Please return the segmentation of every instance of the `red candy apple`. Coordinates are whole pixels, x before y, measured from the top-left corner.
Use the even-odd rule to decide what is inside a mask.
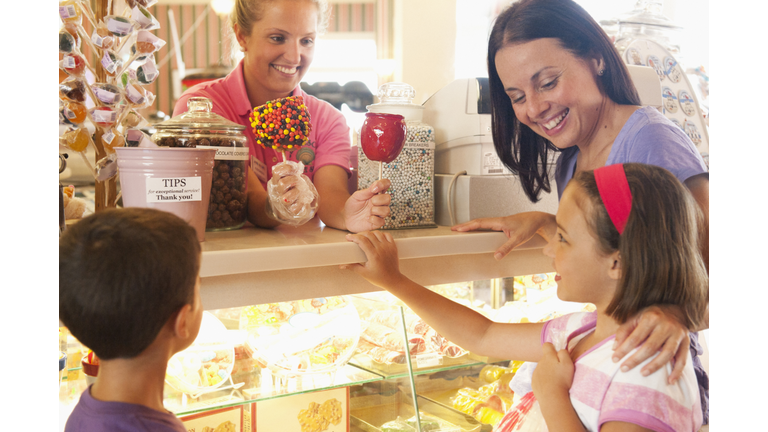
[[[406,134],[406,127],[404,117],[400,115],[379,113],[366,113],[366,119],[361,129],[360,136],[362,149],[366,156],[369,160],[390,163],[399,155],[404,146]]]

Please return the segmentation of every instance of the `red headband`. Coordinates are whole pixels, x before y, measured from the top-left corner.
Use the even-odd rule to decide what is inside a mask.
[[[622,234],[630,214],[632,203],[632,197],[624,169],[623,164],[616,164],[599,168],[594,171],[595,180],[601,198],[611,220],[619,233]]]

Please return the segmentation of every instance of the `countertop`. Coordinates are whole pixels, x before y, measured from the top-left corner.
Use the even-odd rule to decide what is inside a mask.
[[[248,226],[232,231],[206,232],[205,240],[202,244],[201,293],[205,309],[214,309],[325,296],[354,294],[380,290],[351,271],[339,269],[339,265],[364,262],[366,258],[357,245],[346,240],[348,232],[326,227],[316,219],[300,227],[281,226],[275,229],[262,229]],[[551,259],[543,255],[544,240],[537,236],[498,262],[492,255],[507,239],[503,233],[484,231],[459,233],[446,226],[436,228],[389,230],[395,239],[401,261],[401,272],[413,280],[424,285],[481,280],[552,271]]]

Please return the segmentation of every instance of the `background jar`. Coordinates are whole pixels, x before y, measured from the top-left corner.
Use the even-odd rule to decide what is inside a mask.
[[[390,180],[392,185],[387,192],[391,195],[390,216],[385,219],[384,229],[395,229],[436,227],[434,208],[434,164],[435,144],[434,129],[422,121],[423,106],[411,102],[416,95],[413,87],[405,83],[392,82],[383,84],[378,91],[379,103],[366,106],[368,112],[376,113],[397,114],[404,116],[407,129],[405,143],[400,155],[392,162],[383,164],[382,177]],[[380,163],[367,159],[360,145],[358,132],[358,189],[365,189],[378,179]]]
[[[181,115],[155,125],[157,132],[152,135],[152,140],[159,146],[170,147],[217,148],[213,172],[209,207],[206,224],[206,231],[232,230],[241,228],[246,221],[247,201],[247,184],[249,149],[244,132],[245,126],[230,121],[212,112],[212,104],[209,99],[201,97],[192,97],[187,102],[188,111]]]

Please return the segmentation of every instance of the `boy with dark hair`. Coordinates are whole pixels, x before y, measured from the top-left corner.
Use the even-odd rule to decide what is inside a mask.
[[[146,208],[107,209],[92,215],[69,227],[60,238],[59,253],[59,318],[76,338],[95,353],[100,359],[99,375],[95,383],[86,390],[67,421],[65,431],[185,431],[182,423],[163,406],[163,389],[167,363],[173,355],[191,345],[199,331],[203,311],[199,291],[200,246],[194,228],[173,214]]]

